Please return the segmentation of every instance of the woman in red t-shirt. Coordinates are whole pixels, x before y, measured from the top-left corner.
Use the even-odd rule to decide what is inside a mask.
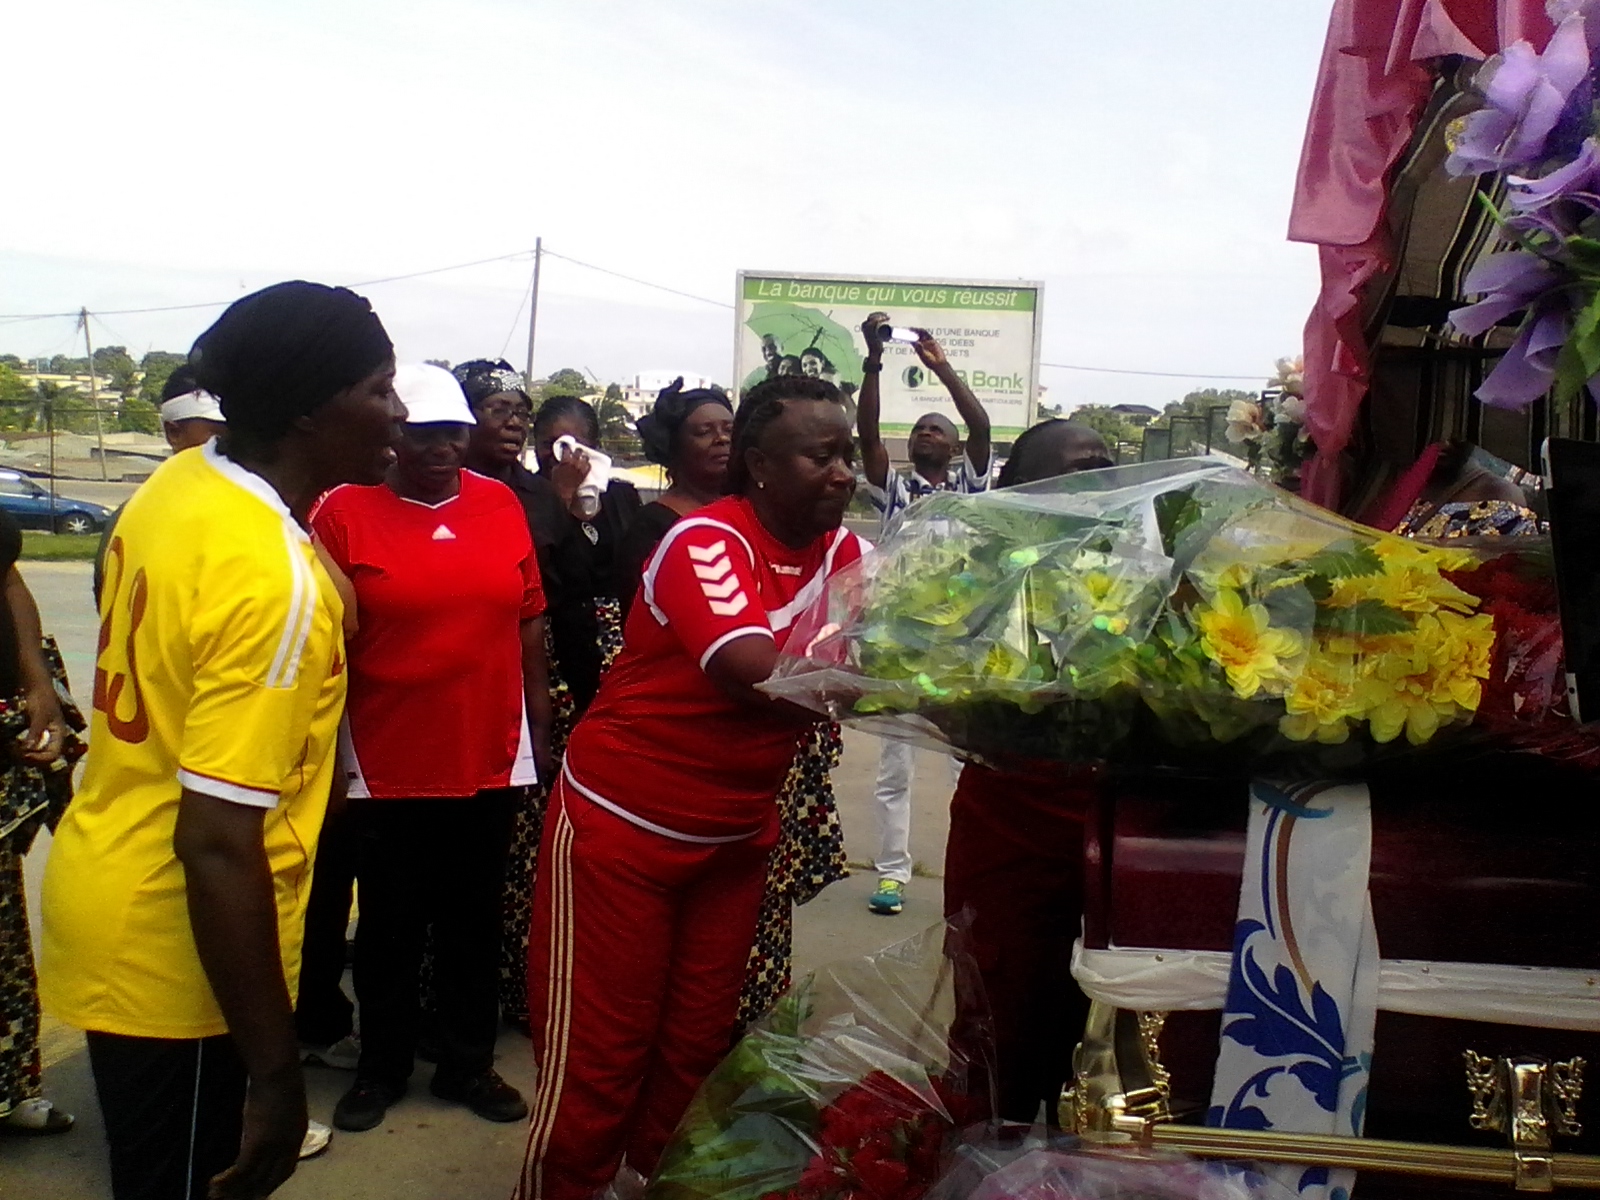
[[[439,1057],[430,1090],[491,1120],[514,1121],[527,1114],[524,1100],[491,1067],[498,1026],[498,916],[516,789],[532,783],[548,760],[549,709],[543,635],[544,599],[535,554],[519,501],[506,485],[462,469],[472,416],[457,380],[437,366],[401,366],[394,387],[410,413],[396,461],[382,485],[340,487],[329,493],[311,515],[316,536],[355,589],[359,629],[348,643],[349,687],[342,750],[356,840],[360,906],[354,979],[363,1030],[356,1080],[335,1108],[334,1125],[351,1132],[374,1128],[406,1090],[419,1035],[419,966],[427,928],[434,929]]]
[[[859,559],[862,544],[840,525],[855,488],[852,431],[836,387],[822,380],[788,376],[750,388],[735,418],[728,495],[673,523],[650,560],[625,628],[625,645],[572,736],[545,824],[530,941],[530,1008],[540,1073],[519,1195],[547,1200],[587,1200],[611,1181],[622,1161],[647,1176],[697,1087],[728,1049],[778,820],[776,798],[801,737],[816,717],[755,690],[777,663],[778,648],[835,571]]]

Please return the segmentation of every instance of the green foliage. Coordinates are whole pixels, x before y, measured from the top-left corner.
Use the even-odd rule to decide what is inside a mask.
[[[53,426],[56,432],[91,433],[95,432],[95,405],[76,386],[62,385],[42,380],[37,387],[44,406],[53,413]]]
[[[95,374],[109,378],[111,388],[123,396],[131,396],[136,392],[138,385],[138,367],[123,346],[97,347],[94,353]]]
[[[1555,399],[1564,405],[1583,392],[1591,378],[1600,373],[1600,292],[1597,292],[1574,318],[1571,333],[1558,354],[1555,376]]]
[[[1170,555],[1174,554],[1180,536],[1200,520],[1203,513],[1191,490],[1181,489],[1161,494],[1155,498],[1154,509],[1165,552]]]
[[[159,435],[163,430],[158,406],[139,397],[131,397],[123,401],[118,411],[116,427],[119,431]]]
[[[27,380],[9,364],[0,363],[0,403],[13,404],[34,401],[38,394],[31,381]]]
[[[1331,545],[1305,562],[1306,569],[1314,575],[1323,576],[1330,580],[1374,576],[1383,572],[1383,563],[1371,544],[1350,539]]]
[[[1169,426],[1173,416],[1206,418],[1212,409],[1220,408],[1225,409],[1238,400],[1259,400],[1259,393],[1237,389],[1223,389],[1207,388],[1189,392],[1181,400],[1168,403],[1165,407],[1162,416],[1152,423],[1158,426]]]
[[[583,372],[570,368],[564,368],[555,372],[549,377],[541,391],[544,397],[565,395],[581,397],[586,395],[592,390]]]
[[[1318,606],[1316,624],[1319,632],[1340,635],[1377,636],[1408,633],[1415,627],[1412,619],[1405,613],[1375,599],[1363,599],[1347,606]]]
[[[84,357],[71,357],[66,355],[58,354],[47,360],[45,373],[63,375],[88,375],[88,359]]]
[[[21,556],[22,560],[59,561],[93,561],[98,549],[99,537],[24,530]]]
[[[608,390],[607,395],[601,398],[596,408],[600,425],[602,448],[612,456],[636,454],[642,452],[642,444],[633,428],[629,414],[622,401],[619,388],[614,399]]]
[[[24,431],[42,428],[41,404],[38,390],[29,379],[25,378],[9,364],[0,364],[0,431]]]
[[[1141,437],[1141,429],[1108,406],[1098,405],[1079,406],[1072,412],[1070,420],[1096,430],[1105,440],[1110,448],[1124,442],[1137,443]]]
[[[173,371],[187,360],[187,354],[160,351],[151,351],[142,358],[140,365],[144,374],[139,388],[138,399],[159,406],[162,391]]]
[[[622,403],[624,397],[623,392],[620,386],[614,382],[607,385],[604,394],[604,401],[611,402]]]

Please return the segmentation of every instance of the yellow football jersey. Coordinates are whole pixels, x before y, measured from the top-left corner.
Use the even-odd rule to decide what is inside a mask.
[[[89,749],[81,787],[57,830],[44,877],[41,997],[50,1014],[87,1030],[154,1038],[200,1038],[227,1030],[197,955],[186,905],[184,869],[174,854],[173,836],[182,788],[265,809],[264,839],[276,894],[281,952],[290,995],[295,993],[311,867],[328,797],[345,686],[340,599],[305,534],[269,483],[219,454],[214,443],[173,456],[137,491],[122,514],[107,553]]]

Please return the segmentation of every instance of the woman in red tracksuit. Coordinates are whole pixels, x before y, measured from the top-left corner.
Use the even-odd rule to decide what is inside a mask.
[[[1018,1122],[1033,1123],[1042,1106],[1053,1124],[1061,1088],[1072,1072],[1071,1055],[1084,1027],[1089,1003],[1070,975],[1070,955],[1083,915],[1083,825],[1093,794],[1090,772],[1049,762],[1003,772],[970,763],[964,767],[952,801],[945,865],[945,914],[952,918],[966,910],[971,921],[970,944],[979,966],[994,1023],[999,1117]],[[997,483],[1003,488],[1077,471],[1112,466],[1104,440],[1093,429],[1056,419],[1031,427],[1017,441]],[[961,1014],[954,1036],[959,1040],[974,1036],[977,1013]]]
[[[623,1161],[647,1177],[696,1088],[728,1049],[778,820],[776,799],[800,739],[816,715],[770,699],[754,688],[772,672],[781,644],[832,573],[858,560],[863,545],[840,525],[854,487],[852,430],[836,388],[820,379],[787,375],[750,388],[735,418],[728,495],[672,525],[649,562],[625,629],[625,645],[571,739],[544,830],[530,939],[530,1017],[540,1071],[518,1197],[587,1200],[612,1180]]]

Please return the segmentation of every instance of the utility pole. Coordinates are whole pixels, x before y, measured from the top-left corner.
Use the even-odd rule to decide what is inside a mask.
[[[80,307],[79,322],[85,336],[88,355],[89,381],[102,479],[104,481],[109,480],[103,437],[103,428],[98,396],[87,309]]]
[[[537,237],[534,252],[534,264],[531,288],[529,325],[527,343],[526,370],[526,383],[531,387],[534,376],[533,371],[539,289],[540,271],[542,260],[542,237]]]

